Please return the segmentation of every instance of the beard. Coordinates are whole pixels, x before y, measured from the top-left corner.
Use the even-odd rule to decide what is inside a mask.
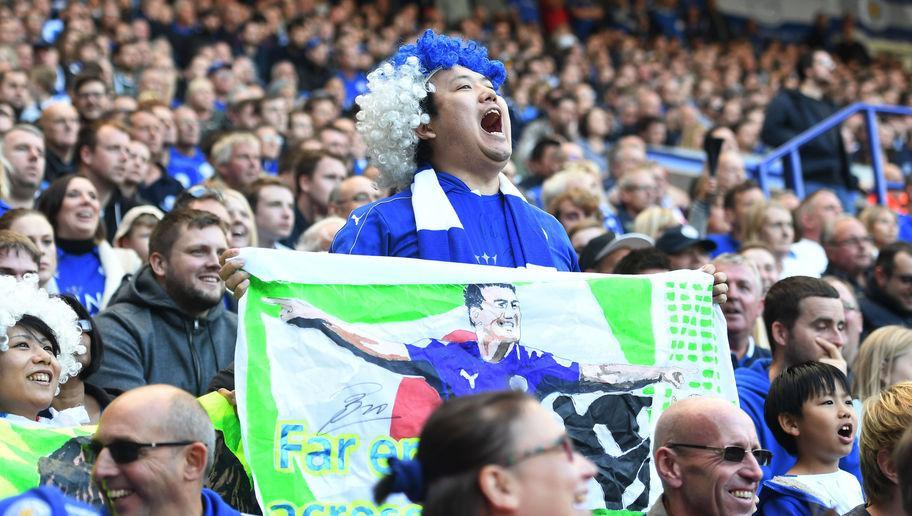
[[[180,279],[169,276],[165,276],[165,290],[178,306],[187,311],[194,314],[204,312],[214,307],[221,301],[225,291],[224,283],[220,283],[220,289],[201,289],[192,284],[188,284]]]

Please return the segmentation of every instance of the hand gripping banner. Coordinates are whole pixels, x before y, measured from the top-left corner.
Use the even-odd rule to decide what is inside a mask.
[[[418,515],[421,508],[399,495],[378,508],[371,500],[371,487],[386,472],[388,457],[412,458],[423,422],[434,408],[447,398],[496,389],[519,389],[533,395],[563,423],[577,448],[599,467],[587,503],[597,514],[627,514],[643,512],[662,490],[650,461],[652,427],[660,414],[674,400],[697,395],[712,395],[737,400],[722,313],[711,303],[711,276],[693,270],[646,276],[614,276],[478,266],[395,258],[351,256],[246,249],[242,255],[252,276],[249,292],[241,301],[236,368],[237,394],[244,446],[263,513],[284,516],[321,516]]]

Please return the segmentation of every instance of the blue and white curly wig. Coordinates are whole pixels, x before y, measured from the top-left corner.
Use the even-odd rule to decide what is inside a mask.
[[[44,322],[52,331],[59,347],[58,360],[61,372],[58,381],[58,386],[78,374],[82,367],[77,357],[85,353],[87,349],[81,343],[81,331],[78,325],[76,313],[61,299],[49,296],[45,290],[37,288],[37,278],[18,280],[11,276],[0,276],[0,352],[7,352],[9,348],[8,331],[26,315],[30,315]]]
[[[435,90],[429,79],[438,71],[459,65],[481,74],[491,81],[497,90],[507,77],[503,63],[488,58],[487,49],[475,42],[437,34],[427,29],[415,44],[403,45],[396,54],[368,75],[368,92],[357,97],[356,101],[360,108],[357,117],[357,127],[365,141],[372,162],[381,172],[379,186],[383,188],[391,187],[398,190],[408,187],[416,170],[416,152],[420,142],[415,130],[421,125],[429,123],[433,108],[428,95]]]

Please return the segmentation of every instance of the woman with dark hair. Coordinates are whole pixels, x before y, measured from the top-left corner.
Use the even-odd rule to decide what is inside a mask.
[[[25,236],[31,240],[42,253],[39,263],[38,275],[39,279],[38,286],[44,289],[49,293],[54,294],[58,292],[55,277],[57,270],[57,251],[53,228],[44,214],[34,209],[22,208],[11,209],[0,217],[0,230],[12,230]]]
[[[529,516],[558,516],[590,513],[585,507],[588,483],[595,475],[595,466],[574,450],[568,436],[556,421],[554,416],[528,395],[513,390],[454,398],[446,402],[431,415],[423,428],[416,457],[411,460],[390,459],[390,473],[375,486],[375,499],[378,504],[394,493],[403,493],[413,502],[422,504],[424,516],[524,515]]]
[[[85,308],[73,296],[57,296],[68,305],[75,313],[77,317],[77,325],[81,331],[80,342],[86,351],[76,357],[82,367],[78,375],[62,386],[60,391],[55,397],[52,405],[55,409],[60,410],[78,406],[84,406],[92,424],[97,424],[102,412],[114,398],[101,388],[85,381],[101,366],[104,348],[102,337],[94,321]]]
[[[33,282],[19,282],[10,276],[0,276],[0,418],[18,424],[38,424],[54,426],[67,426],[89,423],[88,415],[81,405],[58,411],[51,406],[54,396],[67,381],[78,374],[81,367],[76,356],[84,350],[80,342],[75,312],[61,300],[49,297],[45,291],[37,288]]]
[[[88,179],[74,175],[67,175],[56,180],[46,189],[38,201],[37,207],[47,218],[53,227],[57,246],[57,286],[60,293],[74,296],[93,315],[105,307],[125,274],[134,273],[142,264],[136,253],[128,249],[115,249],[105,239],[104,226],[100,218],[101,208],[96,189]]]

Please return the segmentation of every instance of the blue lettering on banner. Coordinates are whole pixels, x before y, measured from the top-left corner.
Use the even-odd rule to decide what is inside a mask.
[[[416,504],[410,504],[399,506],[384,504],[379,507],[368,501],[359,501],[348,504],[342,503],[329,503],[313,502],[301,507],[297,507],[286,501],[279,501],[270,506],[267,512],[268,516],[421,516],[421,507]]]
[[[285,422],[279,421],[276,426],[277,442],[275,461],[276,471],[289,473],[293,471],[292,463],[295,462],[309,474],[324,475],[330,474],[337,475],[349,474],[350,456],[359,446],[359,436],[352,434],[345,434],[334,436],[326,434],[318,435],[310,435],[305,432],[305,423],[297,421]]]

